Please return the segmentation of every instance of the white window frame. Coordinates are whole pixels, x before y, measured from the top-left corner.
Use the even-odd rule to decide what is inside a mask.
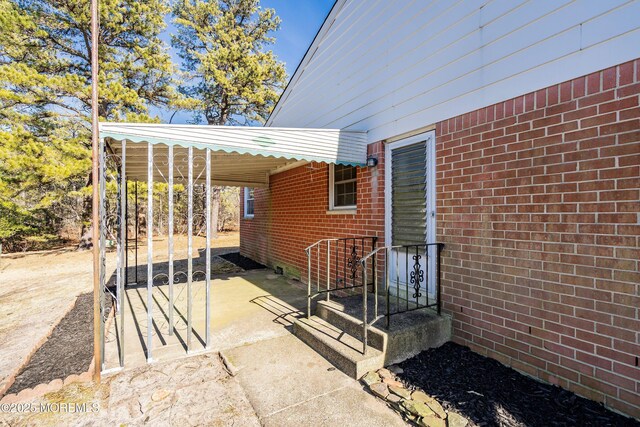
[[[356,186],[356,205],[340,206],[335,206],[334,203],[335,181],[335,173],[334,169],[336,164],[331,163],[329,169],[329,211],[355,211],[357,208],[357,201],[358,187],[357,176],[355,180],[341,181],[339,182],[349,182],[354,181]]]
[[[244,187],[244,198],[243,196],[244,215],[243,217],[248,219],[253,218],[254,218],[255,210],[255,192],[253,199],[249,199],[249,194],[252,189],[249,187]],[[253,213],[249,214],[247,213],[247,209],[248,201],[250,200],[254,200]]]

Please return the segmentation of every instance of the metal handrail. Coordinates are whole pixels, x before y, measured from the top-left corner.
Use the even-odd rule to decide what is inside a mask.
[[[351,286],[335,287],[331,288],[331,243],[344,241],[346,251],[346,242],[353,241],[353,251],[349,260],[343,260],[343,267],[347,265],[347,261],[350,266],[362,265],[355,251],[357,241],[361,241],[362,246],[361,253],[364,255],[366,248],[365,241],[371,241],[371,249],[375,249],[377,241],[377,236],[353,236],[355,237],[333,238],[329,238],[321,239],[306,247],[305,251],[307,255],[307,318],[311,317],[311,300],[319,295],[325,293],[329,301],[331,291],[346,290],[362,287],[365,300],[366,301],[368,283],[366,271],[362,276],[363,280],[363,284],[355,284],[355,273],[353,273]],[[324,289],[320,289],[320,274],[321,268],[320,254],[322,246],[326,242],[326,285]],[[316,250],[317,274],[316,284],[317,288],[315,293],[312,293],[312,253],[315,247]],[[335,247],[336,265],[336,269],[339,265],[338,258],[338,252],[339,246]],[[374,288],[377,288],[377,278],[374,274]],[[363,308],[366,324],[366,312],[367,308],[365,303]],[[344,279],[346,285],[346,274]],[[373,268],[375,272],[375,262]],[[352,266],[352,273],[354,270]]]
[[[401,245],[390,245],[377,248],[361,258],[360,262],[362,265],[366,282],[367,262],[372,258],[375,266],[376,255],[383,250],[385,254],[385,269],[384,267],[385,283],[386,311],[384,316],[378,316],[378,299],[377,272],[374,266],[373,270],[374,278],[374,314],[372,322],[368,322],[367,317],[367,304],[366,293],[363,293],[363,355],[366,351],[368,331],[368,328],[381,318],[386,316],[386,327],[389,328],[390,318],[391,314],[397,314],[410,310],[400,311],[394,313],[390,313],[390,284],[388,263],[390,250],[406,248],[408,255],[408,248],[413,247],[417,248],[422,247],[426,249],[433,246],[437,247],[436,256],[436,308],[439,315],[441,312],[441,252],[444,247],[444,243],[419,243],[421,244]],[[419,303],[416,309],[432,307],[434,305],[428,305],[428,295],[426,304],[420,308]],[[408,276],[408,269],[406,273]]]
[[[323,239],[319,240],[316,242],[305,248],[305,252],[309,253],[310,250],[314,247],[318,245],[323,242],[337,241],[343,239],[337,238],[331,238],[327,239]],[[360,237],[355,237],[358,238],[362,238]]]

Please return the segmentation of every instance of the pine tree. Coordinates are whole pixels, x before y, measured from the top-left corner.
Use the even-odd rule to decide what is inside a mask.
[[[181,87],[181,91],[191,99],[190,110],[195,112],[197,122],[204,116],[207,124],[214,125],[263,123],[275,104],[286,80],[286,71],[283,63],[278,61],[273,52],[265,49],[275,41],[271,34],[280,28],[280,20],[273,9],[260,9],[258,0],[178,0],[173,9],[178,34],[172,37],[172,45],[177,49],[188,84]]]
[[[208,125],[224,125],[264,123],[275,104],[286,81],[286,71],[283,63],[278,61],[272,51],[265,48],[276,40],[270,35],[279,29],[280,21],[273,9],[260,9],[258,0],[178,0],[173,9],[178,34],[172,37],[172,43],[182,60],[182,69],[189,84],[180,87],[180,91],[187,97],[186,108],[194,112],[194,122],[200,122],[204,118]],[[220,196],[226,193],[219,187],[213,187],[212,215],[214,224],[219,224]],[[217,236],[217,227],[213,230]]]
[[[63,0],[0,0],[0,219],[0,238],[7,242],[32,234],[57,231],[62,217],[75,214],[80,218],[83,213],[83,203],[78,203],[78,197],[87,183],[90,170],[90,131],[91,75],[90,16],[89,1]],[[100,0],[99,66],[100,120],[150,121],[149,106],[168,106],[177,98],[172,79],[175,71],[167,50],[158,36],[165,26],[164,17],[170,10],[167,0]]]

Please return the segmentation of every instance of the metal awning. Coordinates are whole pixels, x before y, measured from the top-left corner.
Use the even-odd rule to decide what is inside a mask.
[[[362,166],[366,164],[367,141],[365,132],[330,129],[314,129],[224,126],[113,123],[100,123],[100,135],[116,155],[121,155],[121,142],[126,140],[127,179],[146,180],[148,176],[148,145],[153,144],[154,170],[154,181],[166,178],[169,163],[161,159],[167,159],[168,147],[172,146],[177,164],[181,158],[186,159],[188,148],[192,147],[195,151],[193,162],[195,176],[204,181],[202,172],[205,167],[204,157],[198,155],[199,150],[210,149],[212,162],[211,175],[212,184],[259,187],[268,186],[269,175],[309,162],[318,162]]]
[[[194,281],[202,281],[202,277],[195,278],[193,252],[193,235],[204,231],[206,238],[204,251],[205,267],[198,273],[204,275],[205,307],[204,349],[211,347],[211,257],[213,185],[268,187],[270,174],[311,162],[333,163],[358,166],[366,165],[367,140],[365,133],[327,129],[304,129],[183,125],[102,123],[99,128],[98,188],[99,208],[99,279],[97,294],[100,306],[98,341],[100,370],[104,372],[106,309],[105,295],[111,292],[108,287],[106,255],[107,239],[115,240],[117,253],[115,281],[119,331],[117,335],[119,369],[125,364],[124,337],[125,287],[130,284],[127,277],[128,261],[130,180],[135,180],[135,217],[136,249],[140,214],[137,181],[146,181],[145,225],[147,253],[146,294],[146,332],[145,351],[148,362],[152,362],[155,350],[154,329],[159,333],[158,325],[154,320],[154,288],[167,285],[168,314],[169,335],[178,334],[188,353],[193,350],[194,323],[193,319]],[[175,253],[173,243],[176,210],[186,215],[186,224],[187,244],[186,265],[174,264]],[[155,221],[166,226],[168,261],[161,269],[154,260],[154,233],[162,232],[163,226],[153,228]],[[186,280],[186,318],[175,307],[174,286]],[[186,331],[175,331],[174,311],[186,324]],[[174,194],[178,184],[184,187]]]

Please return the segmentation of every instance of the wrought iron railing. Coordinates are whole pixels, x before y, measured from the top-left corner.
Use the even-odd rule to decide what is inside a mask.
[[[377,237],[352,237],[336,239],[323,239],[306,248],[307,260],[307,284],[308,288],[307,309],[307,319],[311,314],[311,301],[324,293],[328,300],[331,292],[362,288],[362,353],[366,354],[369,328],[380,319],[385,318],[387,330],[389,328],[391,316],[402,313],[427,308],[434,308],[440,315],[441,307],[441,252],[445,245],[441,243],[400,245],[376,248]],[[368,303],[369,285],[373,294],[373,316],[369,320]],[[379,314],[379,291],[384,297],[384,312]],[[384,286],[379,290],[378,282],[383,276]],[[378,271],[379,265],[384,265],[384,271]]]
[[[322,239],[309,246],[305,250],[307,257],[307,282],[308,288],[307,317],[311,316],[311,301],[315,298],[324,294],[328,300],[332,292],[345,291],[371,285],[373,283],[367,283],[366,276],[360,261],[363,256],[376,249],[377,237],[373,236]],[[371,268],[375,271],[375,266],[369,266]]]
[[[376,293],[374,308],[374,316],[371,325],[382,317],[386,317],[386,328],[389,328],[391,315],[427,308],[435,308],[439,315],[441,311],[441,253],[444,248],[444,243],[431,243],[429,244],[419,244],[401,245],[380,247],[360,259],[363,266],[363,271],[367,271],[368,264],[376,265],[381,262],[376,258],[383,257],[385,287],[383,291],[386,309],[384,315],[378,316],[378,301]],[[364,337],[366,342],[366,329]]]

